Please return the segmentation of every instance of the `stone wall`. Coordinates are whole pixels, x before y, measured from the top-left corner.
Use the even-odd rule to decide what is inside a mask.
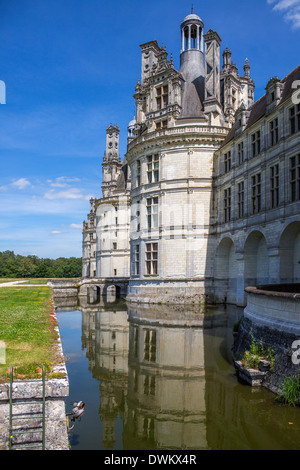
[[[248,298],[247,304],[235,340],[233,350],[233,355],[235,360],[240,360],[243,356],[245,351],[249,350],[252,339],[252,334],[257,342],[262,341],[265,348],[270,348],[274,350],[275,354],[275,363],[274,367],[266,376],[262,384],[276,393],[280,393],[280,388],[286,376],[296,376],[300,371],[300,366],[293,358],[293,354],[297,351],[293,345],[294,341],[299,341],[300,337],[300,294],[293,292],[285,292],[275,291],[274,286],[270,286],[273,290],[264,291],[261,289],[251,288],[247,288]],[[299,284],[294,286],[292,290],[297,290],[299,293]]]
[[[63,297],[76,297],[78,294],[79,284],[77,281],[67,280],[60,280],[56,281],[48,281],[47,285],[53,289],[53,292],[54,298]]]
[[[69,446],[65,406],[65,398],[69,393],[68,377],[61,379],[46,380],[46,401],[45,405],[46,421],[45,438],[46,446],[46,450],[68,450]],[[34,380],[19,381],[13,382],[13,402],[16,403],[13,407],[13,414],[17,409],[17,414],[25,414],[40,413],[42,402],[42,381]],[[9,443],[9,397],[10,383],[0,384],[0,450],[7,450]],[[16,421],[17,430],[40,426],[41,419],[27,419],[29,420]],[[41,434],[36,435],[26,434],[17,438],[17,443],[26,442],[41,439]],[[33,399],[35,401],[40,400],[39,404],[32,404]],[[22,401],[22,405],[17,403]]]

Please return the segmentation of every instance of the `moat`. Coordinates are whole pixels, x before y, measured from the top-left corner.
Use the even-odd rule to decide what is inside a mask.
[[[244,310],[231,306],[207,307],[201,310],[178,307],[152,306],[140,306],[121,302],[105,305],[93,302],[79,307],[57,306],[57,316],[70,383],[70,394],[66,402],[66,409],[69,413],[74,402],[85,401],[85,414],[70,432],[70,445],[72,450],[199,450],[203,449],[224,450],[238,449],[261,450],[299,450],[300,408],[284,406],[273,393],[263,388],[252,388],[238,380],[232,359],[233,326]]]

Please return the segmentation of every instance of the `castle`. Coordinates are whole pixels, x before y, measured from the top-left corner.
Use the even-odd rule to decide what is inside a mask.
[[[258,101],[254,100],[254,83],[250,75],[250,66],[246,58],[242,77],[231,57],[231,51],[227,48],[221,53],[221,40],[217,32],[210,29],[204,34],[204,24],[200,17],[192,12],[183,21],[180,28],[181,38],[180,69],[176,70],[164,46],[160,47],[155,40],[141,45],[141,76],[135,87],[136,118],[129,123],[127,152],[123,161],[119,157],[119,127],[111,124],[107,129],[105,154],[103,160],[102,198],[91,199],[87,222],[83,223],[83,279],[127,281],[127,300],[134,302],[173,303],[200,303],[205,300],[245,306],[245,287],[250,285],[299,282],[300,278],[300,103],[299,95],[300,65],[283,79],[271,78],[266,87],[266,92]]]

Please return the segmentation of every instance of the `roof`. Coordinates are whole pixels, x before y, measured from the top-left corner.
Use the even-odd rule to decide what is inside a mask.
[[[117,191],[125,191],[127,186],[128,174],[128,166],[127,162],[124,162],[123,166],[121,167],[119,176],[117,181],[116,190]]]
[[[203,27],[204,25],[202,19],[197,15],[192,12],[192,13],[186,16],[183,20],[181,24],[181,28],[188,25],[189,24],[197,24],[202,26]]]
[[[193,13],[192,13],[188,15],[184,18],[183,22],[193,20],[198,20],[202,21],[201,18],[197,15]]]
[[[279,105],[281,104],[292,96],[296,88],[292,86],[295,81],[300,81],[300,65],[297,67],[285,77],[280,81],[283,86],[281,98]],[[265,93],[261,98],[256,101],[249,109],[250,113],[247,123],[246,129],[250,128],[254,124],[260,119],[265,116],[267,107],[267,96]],[[235,138],[235,127],[233,127],[228,134],[221,147],[222,148]]]

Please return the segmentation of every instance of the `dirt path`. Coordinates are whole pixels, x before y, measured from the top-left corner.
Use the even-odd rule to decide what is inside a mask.
[[[40,284],[42,283],[36,284],[33,283],[29,284],[24,284],[28,281],[24,280],[20,280],[22,281],[15,281],[0,283],[0,288],[3,287],[31,287],[38,286],[47,287],[47,284]]]

